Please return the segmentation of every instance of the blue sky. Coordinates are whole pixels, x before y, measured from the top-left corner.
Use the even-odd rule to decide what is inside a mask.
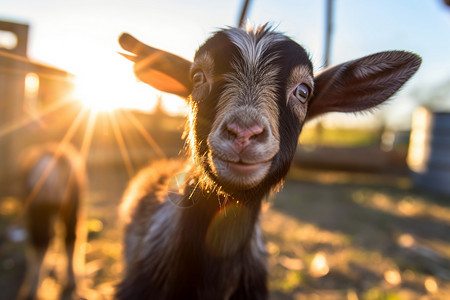
[[[185,1],[179,0],[130,0],[126,1],[108,0],[38,0],[0,0],[0,19],[31,24],[28,55],[31,59],[65,69],[97,87],[125,85],[124,89],[133,88],[132,84],[124,84],[134,80],[131,74],[131,65],[118,55],[117,37],[124,31],[131,33],[147,43],[191,59],[195,51],[210,34],[219,28],[237,23],[241,0],[214,1],[198,0]],[[423,65],[417,74],[391,103],[382,109],[382,114],[388,116],[388,122],[395,125],[400,121],[406,124],[417,102],[414,96],[419,90],[432,90],[450,79],[450,10],[443,5],[441,0],[335,0],[334,34],[331,65],[383,50],[398,49],[414,51],[423,57]],[[249,22],[256,25],[269,22],[301,44],[309,51],[317,70],[321,69],[323,57],[325,0],[253,0],[248,13]],[[450,99],[441,106],[450,108]],[[147,92],[140,86],[142,97]],[[128,94],[116,92],[116,96]]]

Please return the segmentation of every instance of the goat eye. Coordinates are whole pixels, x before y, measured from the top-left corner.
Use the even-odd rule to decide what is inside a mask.
[[[294,91],[294,95],[301,103],[305,103],[308,100],[310,92],[309,87],[305,84],[301,83],[303,84],[298,85]]]
[[[192,76],[192,80],[194,87],[196,87],[202,85],[206,80],[204,73],[201,71],[199,71],[193,74],[195,75]]]

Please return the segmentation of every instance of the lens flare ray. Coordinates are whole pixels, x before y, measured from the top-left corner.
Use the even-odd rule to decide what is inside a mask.
[[[30,193],[26,198],[24,203],[24,207],[23,211],[27,210],[31,202],[37,195],[42,188],[44,184],[55,165],[58,159],[61,155],[63,147],[67,145],[73,137],[76,131],[79,127],[86,114],[87,110],[81,110],[62,139],[58,144],[55,154],[50,162],[46,167],[44,171]]]
[[[58,102],[50,106],[37,115],[29,115],[29,117],[23,119],[14,124],[12,124],[3,128],[0,128],[0,138],[7,135],[28,125],[34,122],[40,122],[41,119],[50,114],[62,108],[71,104],[73,104],[73,101],[69,100],[64,101]]]
[[[85,162],[87,162],[87,157],[89,152],[96,123],[97,119],[96,113],[90,112],[86,128],[86,131],[84,135],[82,143],[80,152],[82,157]]]
[[[125,111],[126,115],[128,119],[136,129],[142,136],[153,149],[160,158],[166,158],[165,154],[161,148],[147,131],[144,127],[134,115],[129,111]]]
[[[114,114],[108,114],[108,115],[113,132],[118,145],[123,160],[128,174],[130,178],[132,177],[134,173],[134,169],[127,149],[126,144],[124,140],[118,123],[116,118]]]

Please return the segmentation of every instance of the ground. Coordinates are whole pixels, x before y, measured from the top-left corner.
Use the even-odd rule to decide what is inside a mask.
[[[316,171],[301,171],[294,168],[281,192],[267,201],[261,219],[269,255],[271,300],[293,299],[450,299],[450,197],[430,194],[414,190],[407,176]],[[89,299],[110,299],[121,272],[121,235],[117,212],[121,194],[128,181],[127,173],[121,167],[92,169],[89,174],[90,186],[85,209],[87,215],[88,241],[86,245],[86,269],[84,283],[84,296]],[[20,241],[20,200],[13,197],[2,197],[0,201],[0,289],[2,299],[14,299],[25,269],[25,243]],[[54,279],[61,265],[62,258],[58,251],[59,246],[55,245],[56,250],[47,261],[53,266],[49,277],[43,281],[40,295],[45,299],[54,299],[60,287]]]

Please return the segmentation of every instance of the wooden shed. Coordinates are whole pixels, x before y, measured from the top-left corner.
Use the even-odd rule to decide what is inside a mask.
[[[33,127],[39,120],[46,109],[57,104],[58,102],[65,101],[70,94],[73,87],[73,76],[65,71],[56,68],[32,61],[26,57],[26,41],[28,34],[28,25],[1,21],[0,26],[0,31],[9,31],[17,37],[16,49],[12,48],[0,49],[0,195],[8,194],[15,186],[18,177],[18,161],[19,155],[23,149],[37,139],[37,133],[33,131]]]

